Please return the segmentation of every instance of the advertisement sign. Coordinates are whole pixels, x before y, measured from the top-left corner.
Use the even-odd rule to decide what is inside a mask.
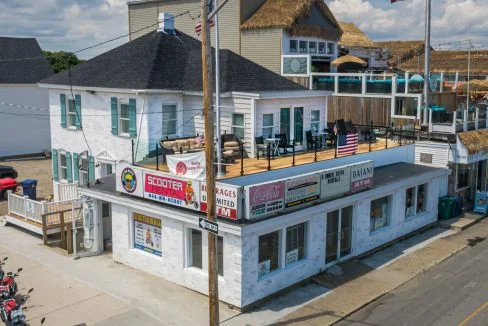
[[[117,178],[116,183],[116,190],[120,192],[136,196],[143,197],[143,176],[142,170],[133,167],[129,165],[122,165],[117,166],[116,174]]]
[[[199,204],[200,192],[199,182],[195,181],[173,178],[146,172],[144,174],[144,198],[146,198],[172,205],[195,210],[199,210],[200,206]]]
[[[169,170],[173,175],[186,178],[202,180],[205,179],[205,155],[203,151],[192,153],[179,154],[171,155],[166,155],[167,163]]]
[[[475,212],[484,213],[485,215],[488,211],[488,192],[479,192],[479,190],[476,194],[474,209]]]
[[[316,174],[292,179],[286,181],[285,196],[285,207],[287,208],[296,206],[310,202],[319,199],[320,195],[320,175]]]
[[[238,188],[230,186],[217,183],[216,186],[216,210],[217,216],[234,220],[238,220],[238,198],[239,200]],[[205,213],[207,209],[207,186],[205,182],[201,182],[200,187],[200,210]]]
[[[286,253],[286,265],[291,264],[289,263],[293,263],[297,261],[298,261],[298,249],[294,249]]]
[[[351,181],[350,175],[351,173],[351,166],[346,166],[348,167],[344,167],[328,170],[321,173],[321,184],[320,199],[327,199],[335,197],[340,196],[350,191]]]
[[[258,277],[262,277],[264,275],[268,274],[270,271],[270,260],[267,260],[260,263],[259,262],[258,271]]]
[[[249,210],[248,212],[249,218],[264,217],[280,211],[284,209],[285,195],[285,181],[280,181],[271,183],[250,187],[248,192]]]
[[[133,213],[134,227],[134,248],[153,254],[157,256],[162,256],[161,245],[162,244],[161,237],[161,220],[156,218],[151,217],[141,214],[137,213]]]
[[[351,187],[350,191],[355,192],[369,188],[373,186],[374,166],[373,161],[367,162],[351,166]]]

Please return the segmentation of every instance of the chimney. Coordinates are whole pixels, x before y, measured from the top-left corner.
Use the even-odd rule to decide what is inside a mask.
[[[170,35],[175,35],[174,22],[174,15],[170,13],[160,13],[158,18],[159,24],[158,32],[163,32]]]

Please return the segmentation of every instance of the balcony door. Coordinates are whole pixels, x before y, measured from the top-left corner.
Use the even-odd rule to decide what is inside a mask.
[[[302,148],[303,144],[304,132],[304,121],[303,114],[304,116],[304,111],[303,107],[294,107],[290,108],[280,108],[280,133],[285,133],[289,141],[295,140],[295,143],[298,150]]]

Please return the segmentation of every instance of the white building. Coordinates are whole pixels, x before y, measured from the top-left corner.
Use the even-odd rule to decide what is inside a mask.
[[[0,138],[2,142],[0,149],[0,157],[7,157],[21,155],[38,154],[50,149],[49,110],[48,90],[38,88],[36,84],[40,80],[54,74],[47,59],[43,58],[42,52],[35,38],[20,38],[0,37],[0,115],[1,119]]]

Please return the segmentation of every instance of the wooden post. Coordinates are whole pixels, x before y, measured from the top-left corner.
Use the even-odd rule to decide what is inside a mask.
[[[43,237],[43,241],[44,245],[47,245],[47,218],[46,214],[42,214],[42,225]]]
[[[60,212],[60,220],[61,238],[61,248],[66,249],[66,239],[65,226],[64,215],[64,211],[62,212]]]
[[[317,162],[317,142],[318,141],[314,140],[314,162]]]
[[[207,219],[211,221],[216,221],[216,200],[215,185],[214,162],[214,125],[213,121],[214,117],[214,112],[212,104],[213,97],[212,66],[210,38],[210,27],[208,21],[209,10],[208,1],[201,0],[201,25],[202,63],[203,97],[205,138],[209,140],[207,146],[205,146],[206,162],[207,203]],[[217,237],[212,232],[208,232],[208,270],[209,292],[209,326],[217,326],[219,322],[218,282],[216,243]]]
[[[73,227],[73,222],[67,224],[67,232],[66,230],[67,238],[67,253],[70,254],[73,252],[73,231],[72,233]]]

